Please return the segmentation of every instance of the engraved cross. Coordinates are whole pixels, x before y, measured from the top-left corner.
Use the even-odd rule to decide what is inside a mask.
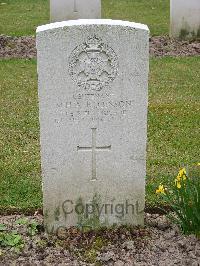
[[[91,181],[93,181],[97,180],[96,169],[96,151],[104,151],[108,150],[107,151],[111,150],[111,145],[107,146],[99,146],[99,148],[96,144],[96,128],[92,128],[92,145],[93,146],[89,147],[84,146],[86,147],[77,146],[77,150],[80,151],[92,151],[92,177]]]
[[[76,0],[74,0],[74,13],[79,11],[77,9],[77,4]]]

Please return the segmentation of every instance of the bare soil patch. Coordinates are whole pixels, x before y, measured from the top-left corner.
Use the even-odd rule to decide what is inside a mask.
[[[168,37],[164,36],[159,36],[157,37],[152,37],[150,40],[150,55],[153,56],[157,57],[170,56],[199,56],[200,54],[200,41],[183,41],[175,39],[172,39]]]
[[[200,266],[200,240],[193,236],[183,236],[178,229],[167,220],[165,216],[161,216],[156,214],[146,214],[146,228],[121,227],[109,229],[102,229],[98,231],[89,231],[84,233],[74,228],[62,231],[56,236],[49,237],[44,233],[43,226],[43,216],[38,214],[33,216],[13,215],[0,217],[0,223],[6,225],[8,231],[16,230],[22,237],[24,242],[24,246],[18,254],[10,248],[6,247],[0,247],[0,265],[66,265],[70,266],[81,265],[98,265],[130,266],[165,265],[169,266],[175,265]],[[17,219],[27,217],[29,222],[33,221],[38,223],[37,228],[37,233],[31,237],[28,233],[28,225],[16,224]]]
[[[200,41],[182,41],[170,38],[166,36],[158,36],[150,38],[150,56],[154,57],[173,56],[200,56]],[[36,58],[36,50],[35,37],[28,36],[20,37],[15,37],[3,35],[0,35],[0,58],[22,58],[27,59]]]
[[[27,59],[31,59],[36,57],[36,47],[35,38],[30,36],[19,37],[15,37],[3,35],[0,35],[0,58],[16,58]]]

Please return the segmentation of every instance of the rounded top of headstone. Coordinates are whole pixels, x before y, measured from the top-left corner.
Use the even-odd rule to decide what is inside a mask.
[[[119,26],[128,27],[135,29],[146,30],[144,31],[149,31],[149,29],[147,25],[133,22],[119,20],[103,19],[81,19],[77,20],[73,20],[58,22],[48,24],[39,26],[36,31],[37,33],[54,29],[66,27],[78,26],[97,25]]]

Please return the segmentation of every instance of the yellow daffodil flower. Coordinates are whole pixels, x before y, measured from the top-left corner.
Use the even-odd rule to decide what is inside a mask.
[[[186,174],[186,170],[187,169],[184,168],[180,169],[180,170],[177,177],[176,178],[178,182],[179,180],[179,183],[181,179],[186,180],[187,178]]]
[[[181,187],[181,186],[180,182],[177,182],[177,188],[180,189]]]
[[[181,185],[180,180],[175,179],[175,184],[178,189],[182,188],[181,187]]]
[[[182,177],[183,180],[185,181],[187,178],[188,177],[184,174]]]
[[[165,190],[163,185],[159,185],[158,189],[156,190],[156,194],[161,194],[159,193],[164,194],[165,194]]]

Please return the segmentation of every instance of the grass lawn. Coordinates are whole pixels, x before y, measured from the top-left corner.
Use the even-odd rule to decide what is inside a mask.
[[[13,35],[17,36],[30,35],[34,35],[37,26],[39,25],[48,23],[49,15],[49,9],[48,0],[0,0],[0,34]]]
[[[147,189],[147,203],[152,204],[157,202],[154,192],[156,187],[161,182],[168,183],[170,179],[177,176],[178,168],[184,166],[195,167],[200,158],[199,146],[200,132],[199,130],[200,126],[200,96],[199,92],[200,68],[200,57],[194,57],[174,58],[166,57],[162,59],[152,59],[150,63],[149,101],[148,126],[148,146],[147,169],[148,182]]]
[[[102,0],[102,18],[120,19],[138,22],[146,24],[149,26],[152,35],[167,35],[169,31],[169,0]],[[49,0],[0,0],[0,34],[14,35],[18,36],[27,35],[35,35],[35,30],[38,25],[49,23]]]
[[[0,152],[0,206],[9,207],[13,206],[22,208],[35,207],[41,206],[41,196],[42,198],[41,187],[40,160],[39,153],[39,131],[37,95],[36,68],[36,61],[10,60],[2,60],[0,63],[0,75],[1,79],[0,88],[0,96],[1,94],[0,105],[1,114],[0,119]]]
[[[169,16],[170,8],[169,4],[170,0],[102,0],[102,17],[105,18],[118,19],[132,21],[140,23],[147,24],[149,27],[151,35],[169,35]]]
[[[199,132],[200,124],[199,114],[200,110],[199,82],[200,76],[200,57],[180,58],[165,58],[161,59],[151,59],[150,66],[149,104],[148,127],[148,149],[147,172],[147,204],[152,205],[156,204],[155,189],[160,182],[167,182],[176,175],[179,167],[183,165],[195,165],[199,160],[199,142],[200,136]],[[40,163],[39,146],[39,132],[36,71],[36,62],[33,60],[12,60],[0,60],[0,76],[2,81],[0,85],[0,92],[1,96],[0,105],[1,112],[0,121],[1,125],[0,132],[0,203],[1,209],[15,207],[26,209],[30,208],[41,207],[42,203]]]

